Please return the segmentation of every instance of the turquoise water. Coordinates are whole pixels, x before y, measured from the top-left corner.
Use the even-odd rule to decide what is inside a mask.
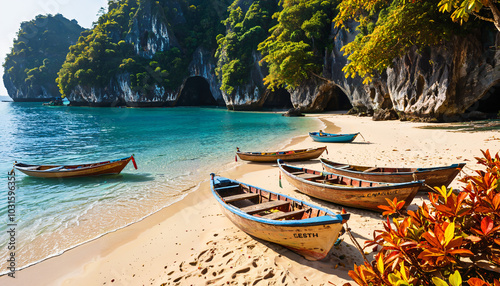
[[[193,107],[146,109],[118,108],[50,107],[36,103],[0,103],[0,169],[3,173],[3,198],[0,202],[0,249],[7,249],[7,174],[11,169],[14,161],[36,164],[86,163],[121,158],[135,154],[138,170],[130,164],[118,175],[71,179],[48,179],[29,177],[16,171],[16,245],[18,249],[16,256],[18,268],[35,263],[72,247],[139,220],[181,199],[190,191],[194,191],[201,181],[207,179],[210,172],[216,172],[234,165],[235,148],[256,151],[272,150],[287,143],[293,136],[302,135],[319,127],[319,121],[308,118],[289,118],[277,113],[232,112],[222,108],[197,108]],[[7,251],[0,251],[0,272],[5,274]]]

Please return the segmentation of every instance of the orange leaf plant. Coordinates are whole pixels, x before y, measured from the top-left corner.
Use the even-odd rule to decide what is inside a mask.
[[[460,285],[465,281],[471,286],[500,286],[500,214],[500,157],[497,153],[493,158],[488,151],[482,151],[484,158],[476,158],[484,170],[477,170],[474,175],[464,177],[461,181],[467,185],[460,191],[435,187],[435,192],[429,194],[429,204],[424,203],[415,211],[410,210],[402,217],[401,202],[388,201],[388,205],[382,208],[387,219],[383,225],[384,230],[375,230],[373,240],[366,242],[364,248],[374,247],[379,250],[372,262],[365,261],[364,265],[354,265],[354,269],[349,272],[349,276],[359,285],[367,286],[386,285]]]

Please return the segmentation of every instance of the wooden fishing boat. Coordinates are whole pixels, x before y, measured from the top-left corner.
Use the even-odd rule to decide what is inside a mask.
[[[132,156],[120,159],[96,163],[73,165],[35,165],[20,163],[15,163],[14,168],[28,175],[37,177],[50,178],[62,178],[79,177],[114,174],[119,174],[128,163],[132,160],[132,161],[136,170],[137,168],[134,157]]]
[[[299,167],[287,165],[278,160],[279,169],[284,173],[287,180],[301,192],[310,196],[337,204],[356,208],[360,208],[382,212],[383,210],[377,207],[381,205],[388,205],[386,199],[392,200],[396,197],[398,201],[405,201],[404,208],[408,207],[422,185],[424,181],[417,181],[402,183],[383,183],[364,180]]]
[[[338,143],[347,143],[351,142],[356,138],[359,133],[347,134],[340,134],[326,133],[319,131],[321,132],[309,132],[310,137],[315,141],[319,142]]]
[[[314,159],[319,157],[326,149],[326,147],[320,147],[318,148],[313,148],[294,150],[283,151],[269,152],[241,152],[238,147],[236,153],[240,159],[249,161],[258,162],[276,162],[277,158],[286,161],[296,161]]]
[[[282,245],[298,253],[309,260],[319,260],[326,256],[336,241],[342,230],[342,226],[349,218],[350,214],[336,214],[329,210],[290,197],[285,195],[269,191],[243,183],[211,174],[211,187],[213,195],[220,204],[223,214],[243,231],[255,237]]]
[[[348,176],[354,178],[372,181],[392,183],[399,183],[420,180],[425,180],[425,184],[420,190],[423,191],[428,191],[430,190],[426,185],[433,187],[436,186],[440,187],[444,185],[447,187],[455,178],[465,165],[465,163],[454,164],[447,166],[427,168],[403,168],[381,167],[372,167],[346,164],[335,162],[325,159],[320,159],[324,167],[327,172],[334,173],[343,176]]]

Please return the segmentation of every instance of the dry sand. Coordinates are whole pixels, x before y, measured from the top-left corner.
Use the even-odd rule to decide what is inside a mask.
[[[183,200],[137,223],[16,273],[17,278],[0,277],[0,285],[223,285],[341,285],[352,281],[348,275],[354,264],[363,264],[363,258],[347,235],[341,237],[344,241],[332,250],[323,261],[309,261],[281,246],[254,238],[241,231],[220,213],[219,207],[209,191],[208,176],[198,190],[190,194]],[[327,144],[329,153],[321,157],[353,164],[431,167],[466,162],[465,172],[470,173],[478,167],[474,158],[481,155],[480,149],[489,149],[493,154],[500,151],[498,132],[455,132],[417,128],[427,124],[395,121],[375,122],[370,119],[344,115],[323,114],[315,116],[328,123],[323,130],[327,132],[361,132],[366,142],[360,136],[351,144]],[[283,193],[338,211],[343,207],[310,198],[298,192],[283,179],[281,189],[278,183],[278,170],[275,165],[251,163],[238,161],[232,170],[219,174],[267,189]],[[351,215],[348,225],[357,241],[362,245],[366,240],[371,239],[374,229],[382,229],[382,218],[378,213],[350,208],[345,208]],[[302,136],[294,139],[287,149],[322,146],[326,144],[313,142],[308,136]],[[427,194],[418,194],[410,207],[414,209],[426,198]],[[318,160],[296,164],[318,169],[322,168]],[[457,188],[462,184],[455,180],[451,186]],[[368,248],[368,258],[374,257]]]

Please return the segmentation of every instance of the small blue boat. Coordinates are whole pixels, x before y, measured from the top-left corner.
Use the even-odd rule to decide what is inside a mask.
[[[347,143],[351,142],[356,138],[359,133],[347,134],[336,134],[321,132],[322,131],[318,132],[309,132],[310,138],[311,136],[314,141],[320,142],[341,143]]]

